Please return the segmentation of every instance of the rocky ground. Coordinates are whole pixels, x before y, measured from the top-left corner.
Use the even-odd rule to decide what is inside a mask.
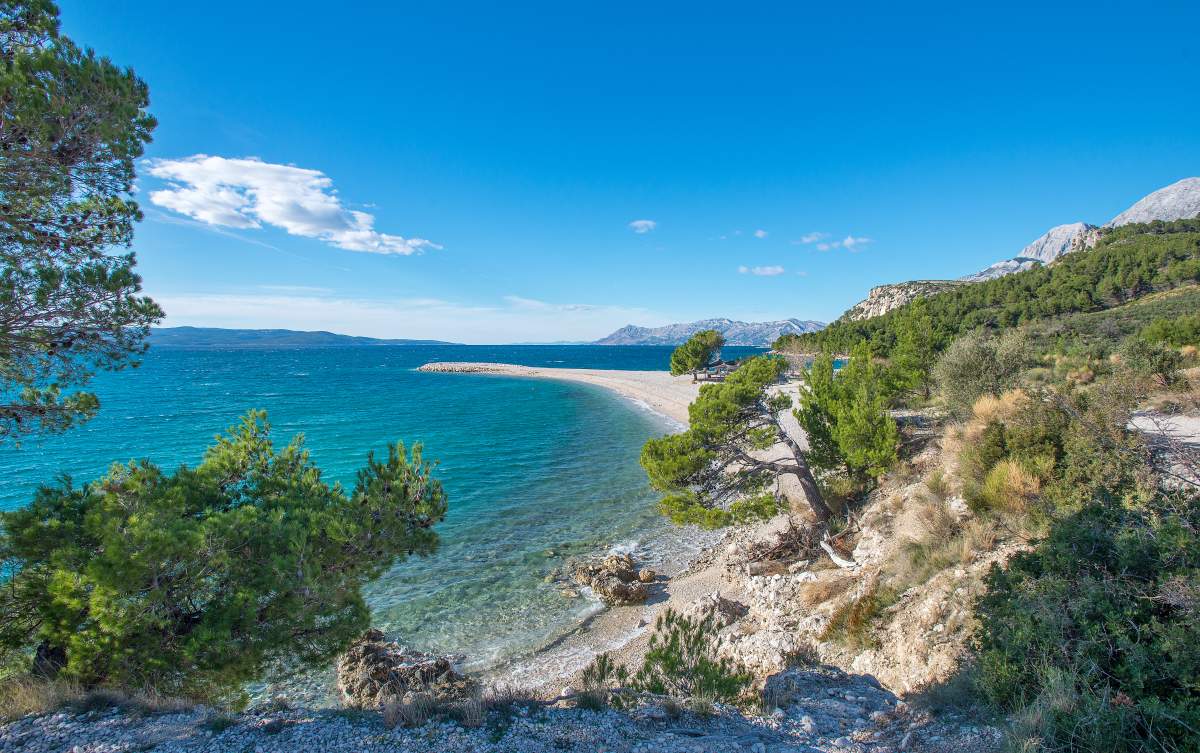
[[[970,752],[995,750],[1000,738],[994,729],[945,717],[935,720],[892,695],[868,677],[816,666],[790,670],[774,678],[767,695],[772,706],[759,716],[723,706],[707,717],[648,704],[628,712],[566,708],[515,707],[490,711],[478,726],[463,726],[460,722],[432,720],[418,727],[387,727],[379,713],[258,707],[238,716],[225,716],[202,708],[148,716],[116,708],[28,717],[0,727],[0,750],[27,753],[76,753],[236,751],[240,753],[296,753],[300,751],[382,751],[444,753],[804,753],[889,753],[893,751]]]

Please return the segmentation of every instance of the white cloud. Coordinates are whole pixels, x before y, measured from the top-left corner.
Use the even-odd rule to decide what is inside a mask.
[[[826,251],[839,248],[843,248],[848,251],[855,252],[859,250],[864,246],[872,242],[870,238],[848,235],[845,239],[823,243],[818,243],[816,248],[821,251]]]
[[[374,253],[408,255],[442,247],[422,238],[407,238],[374,230],[374,216],[366,212],[346,208],[337,197],[330,178],[320,171],[288,165],[268,163],[256,158],[233,159],[199,154],[188,158],[148,160],[147,174],[168,182],[168,188],[150,192],[150,202],[210,225],[239,229],[257,229],[267,225],[278,227],[293,235],[316,239],[346,250]]]
[[[829,237],[829,233],[819,232],[811,232],[804,235],[798,240],[793,242],[793,244],[800,244],[807,245],[815,243]]]
[[[229,294],[151,294],[167,313],[165,326],[207,326],[241,328],[280,328],[302,330],[321,330],[379,338],[436,339],[467,343],[500,343],[597,339],[627,324],[658,326],[681,320],[647,309],[600,304],[554,303],[510,295],[493,304],[479,305],[429,298],[374,299],[343,297],[331,294],[296,292],[271,293],[262,286],[256,292]]]
[[[770,266],[757,266],[753,267],[741,266],[737,269],[740,274],[751,274],[757,276],[776,276],[784,274],[785,270],[783,266],[774,265]]]
[[[753,234],[756,238],[761,239],[765,239],[769,234],[767,230],[761,229],[756,229]]]
[[[635,234],[646,234],[653,230],[657,227],[657,221],[646,219],[639,219],[629,222],[628,226]]]

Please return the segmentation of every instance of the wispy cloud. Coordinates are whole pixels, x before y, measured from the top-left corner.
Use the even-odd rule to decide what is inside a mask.
[[[628,226],[635,234],[646,234],[653,230],[657,227],[657,221],[646,219],[639,219],[629,222]]]
[[[318,170],[265,162],[257,158],[228,158],[199,154],[182,159],[156,159],[147,161],[147,174],[168,182],[167,188],[149,192],[152,203],[209,225],[237,229],[257,229],[267,225],[280,228],[292,235],[316,239],[345,250],[374,253],[408,255],[442,247],[430,241],[380,232],[374,229],[375,216],[365,212],[346,208],[337,196],[330,178]]]
[[[506,296],[494,303],[474,304],[431,298],[408,298],[386,299],[346,297],[323,291],[307,291],[280,286],[276,293],[261,285],[256,291],[243,293],[161,294],[149,291],[167,313],[166,326],[202,326],[320,330],[384,338],[438,339],[469,343],[499,343],[597,339],[630,322],[653,327],[680,320],[649,309],[604,304],[556,303],[515,295]]]
[[[815,247],[820,251],[825,251],[842,248],[848,251],[855,252],[859,250],[864,246],[872,242],[870,238],[848,235],[844,239],[835,241],[818,243]]]
[[[770,266],[754,266],[756,267],[740,266],[738,269],[739,274],[749,274],[757,276],[777,276],[785,273],[784,266],[772,265]]]
[[[811,232],[803,235],[797,240],[791,242],[795,245],[809,245],[825,239],[829,237],[829,233],[821,232]]]
[[[765,239],[769,234],[767,230],[761,229],[756,229],[753,234],[755,238],[761,239]]]

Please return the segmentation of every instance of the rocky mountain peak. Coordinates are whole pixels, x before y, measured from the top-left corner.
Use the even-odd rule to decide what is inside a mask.
[[[1151,193],[1138,201],[1103,226],[1108,228],[1137,223],[1148,223],[1156,220],[1169,222],[1181,219],[1188,219],[1200,216],[1200,177],[1192,177],[1184,179]]]

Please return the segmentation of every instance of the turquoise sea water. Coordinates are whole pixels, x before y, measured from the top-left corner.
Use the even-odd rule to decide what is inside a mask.
[[[69,472],[78,483],[100,477],[111,463],[146,457],[167,467],[198,462],[210,441],[249,408],[267,409],[278,445],[303,431],[313,458],[328,478],[349,485],[369,450],[383,451],[391,441],[423,442],[427,457],[436,460],[451,503],[446,521],[437,527],[442,543],[435,556],[402,562],[367,589],[377,625],[396,638],[418,648],[466,654],[469,667],[490,668],[564,634],[598,606],[585,598],[568,599],[542,579],[569,556],[594,554],[615,546],[641,547],[646,555],[662,557],[678,540],[653,510],[654,497],[636,460],[644,440],[670,430],[669,421],[598,387],[553,381],[478,375],[419,373],[414,368],[429,361],[464,360],[581,368],[664,369],[671,348],[574,346],[391,346],[301,350],[151,351],[140,368],[98,377],[93,386],[103,405],[95,420],[66,434],[0,449],[0,509],[26,504],[37,485]],[[726,356],[736,357],[754,350],[729,348]]]

